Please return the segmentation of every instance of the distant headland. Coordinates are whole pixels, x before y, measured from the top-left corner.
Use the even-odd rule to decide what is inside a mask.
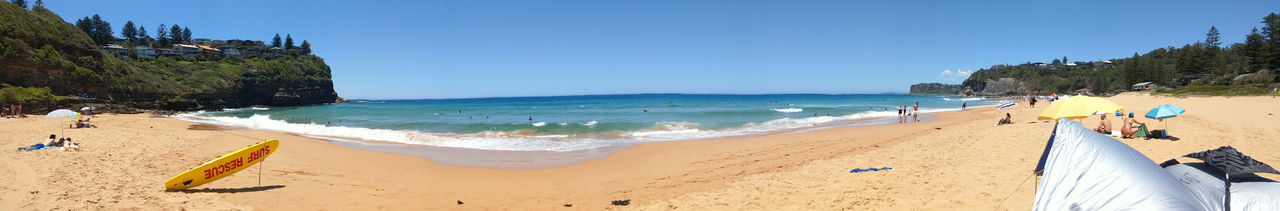
[[[129,21],[119,28],[122,37],[115,37],[112,26],[97,15],[78,19],[74,25],[42,6],[36,5],[29,10],[16,4],[0,4],[0,19],[11,20],[0,24],[0,84],[0,104],[26,104],[27,112],[38,112],[54,108],[94,106],[119,112],[130,112],[142,109],[183,111],[255,106],[287,106],[310,105],[339,102],[341,98],[334,92],[330,68],[322,58],[311,53],[311,43],[305,40],[297,47],[291,35],[286,35],[282,43],[279,33],[268,43],[256,40],[224,40],[193,37],[192,29],[174,24],[168,27],[161,23],[154,29],[154,38],[146,27]]]

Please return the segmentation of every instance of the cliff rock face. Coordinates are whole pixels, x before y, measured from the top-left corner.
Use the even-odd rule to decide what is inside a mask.
[[[982,96],[997,96],[1020,95],[1024,95],[1028,93],[1026,87],[1022,82],[1012,78],[1000,78],[997,80],[988,80],[979,82],[975,81],[966,81],[966,83],[961,85],[963,88],[962,95]]]
[[[81,106],[73,103],[94,103],[146,109],[185,110],[211,109],[259,105],[274,106],[294,106],[333,103],[339,98],[334,90],[329,67],[317,56],[296,54],[251,56],[244,58],[225,58],[215,54],[207,54],[190,59],[179,57],[163,57],[152,60],[119,57],[101,51],[88,35],[49,10],[39,7],[29,11],[12,4],[2,3],[0,9],[0,34],[0,83],[25,87],[48,87],[56,95],[67,96],[88,95],[87,99],[77,98],[47,105],[53,107]]]
[[[961,86],[957,84],[928,83],[923,83],[917,84],[911,86],[910,90],[910,94],[927,95],[952,95],[959,94],[961,90]]]

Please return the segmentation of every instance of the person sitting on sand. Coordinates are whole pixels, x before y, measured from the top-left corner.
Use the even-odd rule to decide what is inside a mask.
[[[1107,120],[1107,115],[1100,115],[1100,119],[1101,121],[1098,127],[1093,130],[1104,134],[1110,134],[1111,132],[1110,133],[1112,126],[1111,121]]]
[[[1124,121],[1125,122],[1121,130],[1123,138],[1133,138],[1136,133],[1138,132],[1139,128],[1134,128],[1134,125],[1146,125],[1143,123],[1136,121],[1132,112],[1130,112],[1128,116]]]
[[[1006,113],[1006,118],[999,120],[999,123],[998,121],[997,125],[1012,124],[1011,118],[1011,114],[1010,113]]]

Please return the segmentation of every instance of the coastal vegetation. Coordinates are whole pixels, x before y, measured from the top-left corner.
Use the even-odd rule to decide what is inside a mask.
[[[1086,92],[1102,94],[1144,89],[1143,85],[1135,89],[1134,85],[1150,81],[1153,87],[1169,87],[1153,93],[1160,94],[1191,95],[1254,95],[1267,94],[1280,79],[1276,77],[1280,69],[1280,15],[1272,13],[1261,19],[1260,28],[1255,28],[1247,35],[1244,43],[1222,44],[1220,38],[1220,33],[1216,27],[1209,27],[1204,40],[1178,47],[1172,46],[1160,48],[1126,58],[1113,59],[1105,61],[1069,62],[1067,57],[1055,59],[1050,63],[1032,62],[1016,65],[996,65],[973,72],[960,86],[960,90],[949,94],[986,95],[1013,95]],[[998,90],[986,90],[994,86]]]
[[[242,56],[230,56],[207,50],[186,54],[157,54],[173,44],[193,44],[191,29],[174,24],[165,31],[163,25],[155,30],[158,39],[150,37],[144,27],[133,28],[136,24],[130,21],[123,25],[122,38],[115,38],[110,24],[97,15],[79,19],[72,25],[53,12],[41,6],[39,2],[30,9],[16,2],[0,4],[0,33],[0,82],[6,83],[5,89],[24,90],[39,89],[41,94],[23,94],[18,97],[0,97],[1,103],[16,103],[8,99],[31,100],[31,97],[74,96],[91,101],[144,109],[188,110],[261,105],[308,105],[334,102],[338,95],[333,91],[330,69],[320,57],[310,54],[310,43],[305,41],[301,47],[292,46],[291,35],[279,53],[246,54]],[[223,45],[229,47],[262,47],[266,53],[268,46],[253,46],[252,42],[245,41]],[[108,45],[127,52],[109,52]],[[143,52],[152,49],[149,57]]]
[[[960,85],[949,84],[935,83],[923,83],[919,84],[912,85],[909,94],[930,95],[940,95],[960,93],[961,89]]]

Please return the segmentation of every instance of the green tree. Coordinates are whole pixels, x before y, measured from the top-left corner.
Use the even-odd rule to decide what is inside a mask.
[[[110,25],[110,23],[103,20],[101,18],[97,13],[91,19],[91,24],[93,27],[93,32],[91,36],[97,44],[101,45],[105,45],[110,43],[114,38],[112,34],[114,33]]]
[[[1268,44],[1266,49],[1263,49],[1269,54],[1266,61],[1269,67],[1280,67],[1280,52],[1276,52],[1280,46],[1280,16],[1275,13],[1271,13],[1263,19],[1264,26],[1262,31],[1264,40],[1266,40]]]
[[[192,41],[192,33],[190,29],[186,27],[184,27],[182,31],[182,40],[188,42]]]
[[[281,37],[280,37],[277,32],[272,40],[271,46],[274,47],[281,47]]]
[[[23,0],[12,0],[12,4],[13,3],[17,5],[22,8],[27,9],[27,1]]]
[[[43,0],[36,0],[35,3],[35,4],[33,8],[34,10],[34,7],[40,7],[42,8],[44,7],[44,3]]]
[[[1270,54],[1269,48],[1270,43],[1267,42],[1257,28],[1253,28],[1250,34],[1246,35],[1245,43],[1239,49],[1245,58],[1247,64],[1245,67],[1247,71],[1255,71],[1265,69],[1270,69],[1271,65],[1269,62]]]
[[[142,45],[146,45],[149,46],[151,42],[151,38],[149,34],[147,32],[145,28],[145,26],[140,26],[137,32],[138,36],[139,36],[138,39]]]
[[[1054,59],[1051,63],[1053,65],[1058,66],[1056,65],[1061,65],[1062,63],[1062,61],[1058,59]]]
[[[82,31],[88,35],[90,35],[91,40],[92,38],[94,28],[93,24],[90,19],[87,16],[83,18],[76,21],[75,26]]]
[[[158,45],[162,46],[169,45],[168,33],[164,24],[161,24],[157,27],[156,38],[158,42]]]
[[[311,53],[311,44],[306,40],[304,40],[300,46],[302,54],[306,55]]]
[[[132,21],[127,21],[127,23],[122,27],[122,31],[121,32],[123,37],[127,40],[131,40],[131,41],[136,39],[138,34],[136,27]]]
[[[178,24],[175,24],[170,27],[169,32],[169,37],[171,42],[174,43],[184,43],[182,29]]]
[[[292,40],[291,35],[286,35],[285,44],[285,49],[293,49],[294,47],[293,42],[293,38]]]
[[[1206,34],[1206,38],[1205,43],[1209,48],[1219,48],[1219,47],[1221,43],[1219,38],[1220,34],[1216,27],[1212,26]]]
[[[1067,57],[1065,55],[1062,60],[1062,64],[1063,63],[1065,64],[1070,63]]]

